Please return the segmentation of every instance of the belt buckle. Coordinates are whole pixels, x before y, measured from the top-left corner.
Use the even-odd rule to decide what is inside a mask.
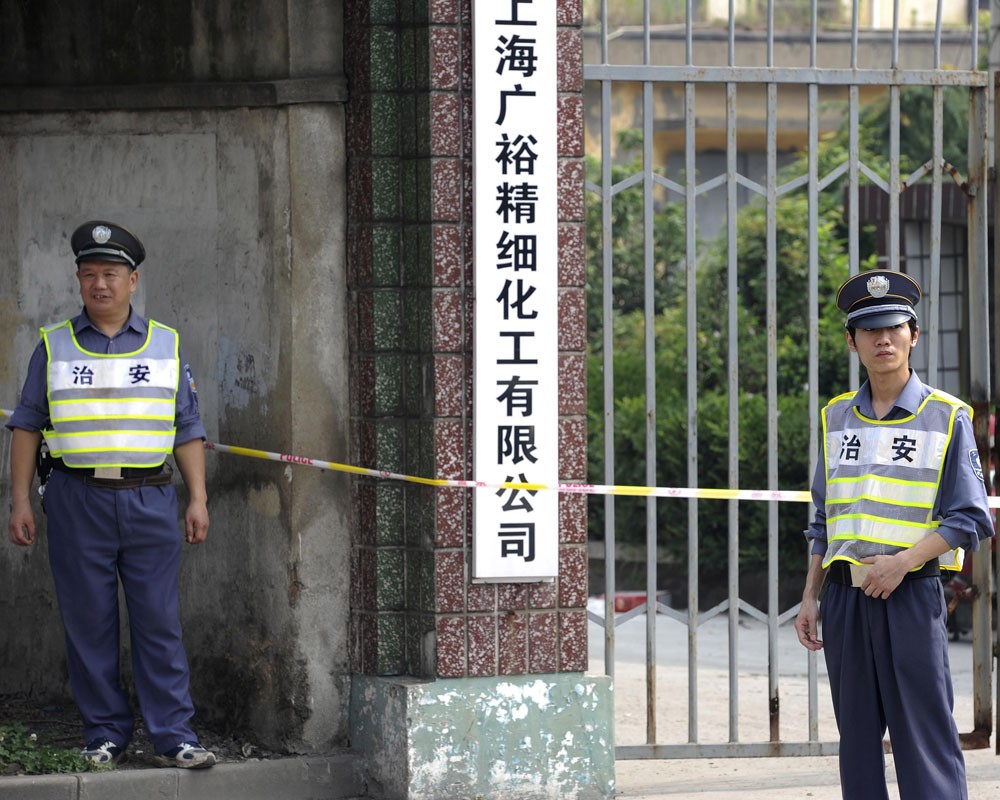
[[[119,480],[122,478],[122,469],[119,465],[118,467],[95,467],[93,477],[98,479]]]
[[[869,564],[861,564],[861,565],[850,563],[851,584],[853,588],[860,588],[868,574],[871,570],[873,565]]]

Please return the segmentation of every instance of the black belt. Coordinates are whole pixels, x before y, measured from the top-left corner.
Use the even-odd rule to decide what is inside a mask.
[[[830,581],[844,585],[853,586],[851,571],[851,563],[843,560],[835,560],[827,569],[827,574]],[[940,561],[936,558],[928,561],[918,570],[907,572],[904,576],[903,581],[931,577],[939,577],[941,573]]]
[[[68,466],[60,459],[52,459],[52,468],[84,481],[88,485],[109,488],[123,489],[144,486],[165,485],[172,482],[172,470],[164,471],[164,465],[146,468],[136,467],[121,467],[120,472],[120,477],[95,477],[95,468],[81,468]]]

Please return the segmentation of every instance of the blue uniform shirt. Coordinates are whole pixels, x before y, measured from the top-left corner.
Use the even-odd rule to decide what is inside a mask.
[[[19,403],[6,424],[6,428],[19,428],[34,432],[41,431],[49,425],[47,382],[47,354],[44,341],[40,340],[30,359]],[[107,354],[130,353],[141,347],[147,339],[148,322],[132,309],[124,328],[110,338],[92,324],[85,310],[71,321],[74,333],[81,347],[92,352]],[[179,382],[176,400],[175,434],[175,447],[192,440],[208,438],[200,418],[197,395],[192,384],[191,371],[181,351],[179,355],[184,377]]]
[[[970,417],[964,409],[959,409],[956,415],[953,436],[946,454],[933,518],[941,521],[937,531],[948,543],[951,549],[962,547],[968,552],[978,550],[980,540],[994,536],[993,518],[988,506],[982,475],[977,475],[978,453]],[[825,456],[822,446],[810,491],[816,510],[814,521],[804,533],[811,542],[811,555],[825,555],[827,547],[825,499],[826,495]],[[916,413],[921,403],[934,390],[922,383],[911,369],[910,378],[885,420],[900,419]],[[872,404],[870,384],[866,381],[854,396],[852,403],[862,415],[870,419],[876,419]],[[976,451],[975,462],[971,456],[972,451]]]

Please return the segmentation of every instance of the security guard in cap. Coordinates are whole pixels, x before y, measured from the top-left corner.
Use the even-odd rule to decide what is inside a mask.
[[[203,441],[205,437],[194,385],[175,330],[137,314],[130,304],[146,252],[138,238],[122,226],[103,220],[81,224],[71,237],[83,310],[77,317],[41,329],[41,340],[32,355],[19,404],[6,426],[12,430],[11,459],[12,502],[8,536],[15,545],[31,546],[37,531],[29,497],[40,446],[50,451],[52,468],[44,488],[50,562],[64,627],[70,682],[84,724],[85,756],[102,765],[119,762],[133,735],[134,717],[119,678],[119,580],[127,602],[135,687],[157,766],[210,768],[217,758],[200,745],[189,724],[194,711],[189,692],[189,671],[180,628],[177,576],[182,544],[177,525],[178,503],[166,458],[172,454],[191,497],[185,515],[186,540],[193,545],[205,540],[209,526]]]
[[[877,270],[856,274],[842,285],[836,303],[846,315],[846,343],[868,372],[861,389],[835,397],[822,412],[822,450],[812,485],[815,518],[805,534],[811,545],[811,559],[796,628],[800,642],[810,650],[824,649],[840,735],[840,777],[844,800],[888,800],[882,741],[888,728],[901,800],[936,800],[967,797],[965,765],[952,712],[953,692],[948,659],[947,613],[940,579],[941,571],[960,569],[963,552],[979,549],[980,541],[994,535],[968,404],[921,382],[908,363],[919,336],[915,306],[922,295],[917,282],[897,271]],[[819,629],[821,588],[824,580],[822,640]]]

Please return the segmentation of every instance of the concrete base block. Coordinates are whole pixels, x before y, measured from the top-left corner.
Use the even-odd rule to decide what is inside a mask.
[[[351,713],[352,751],[366,760],[372,800],[476,800],[502,797],[507,800],[607,800],[615,795],[614,768],[613,698],[609,677],[567,673],[423,681],[411,678],[384,678],[355,675],[352,680]]]

